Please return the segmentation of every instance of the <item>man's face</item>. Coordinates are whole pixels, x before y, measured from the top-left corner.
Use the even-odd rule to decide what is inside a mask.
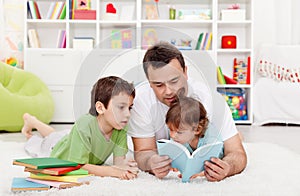
[[[177,59],[172,59],[170,63],[161,68],[153,69],[153,67],[149,65],[148,72],[148,77],[150,84],[150,85],[159,101],[160,101],[168,106],[170,106],[173,101],[174,103],[176,94],[177,93],[179,89],[184,88],[185,90],[185,94],[187,94],[188,87],[187,86],[187,70],[183,71],[182,67]]]

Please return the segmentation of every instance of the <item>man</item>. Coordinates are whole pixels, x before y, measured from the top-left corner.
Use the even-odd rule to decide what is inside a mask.
[[[150,172],[159,178],[165,177],[169,172],[171,168],[171,161],[168,156],[158,156],[157,151],[156,140],[164,138],[169,140],[169,135],[167,127],[165,123],[165,116],[169,106],[175,99],[175,95],[179,89],[184,88],[187,96],[190,96],[199,99],[203,104],[210,115],[212,114],[212,98],[208,89],[205,85],[200,82],[188,80],[187,71],[183,57],[181,53],[177,48],[170,44],[165,42],[161,42],[148,49],[143,60],[143,66],[148,82],[141,83],[136,89],[136,98],[131,112],[131,116],[128,133],[132,138],[134,146],[134,155],[140,169]],[[223,122],[220,135],[224,143],[224,155],[223,159],[213,158],[209,161],[205,161],[204,174],[208,181],[219,181],[227,177],[241,172],[246,167],[247,159],[245,151],[231,115],[229,108],[226,106]]]

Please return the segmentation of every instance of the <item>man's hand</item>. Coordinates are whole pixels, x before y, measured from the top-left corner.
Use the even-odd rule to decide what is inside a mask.
[[[211,158],[211,160],[210,161],[206,161],[204,167],[205,171],[204,174],[208,181],[218,181],[222,180],[227,177],[230,171],[230,165],[226,162],[218,158]]]
[[[167,156],[160,156],[157,154],[155,154],[148,159],[149,163],[148,163],[150,167],[151,171],[156,177],[161,178],[165,177],[169,172],[171,169],[171,164],[172,160]]]

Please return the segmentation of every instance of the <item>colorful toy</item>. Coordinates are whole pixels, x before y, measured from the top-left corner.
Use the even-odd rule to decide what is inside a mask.
[[[223,35],[222,38],[221,48],[226,49],[233,49],[237,48],[237,39],[235,35]]]
[[[132,33],[130,29],[126,29],[124,30],[112,30],[111,37],[111,48],[119,49],[122,48],[132,48]]]
[[[10,57],[5,59],[5,63],[11,65],[12,66],[16,66],[18,63],[17,59],[14,57]]]
[[[142,48],[145,49],[149,49],[147,48],[153,45],[158,42],[157,33],[155,29],[149,28],[144,31],[142,44]]]
[[[222,88],[218,89],[218,92],[222,94],[226,101],[232,113],[232,116],[234,120],[248,120],[246,103],[245,96],[245,90],[240,88],[220,89]]]

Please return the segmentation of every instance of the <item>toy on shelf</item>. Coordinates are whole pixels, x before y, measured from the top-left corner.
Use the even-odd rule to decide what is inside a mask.
[[[157,33],[155,29],[151,28],[147,29],[146,29],[143,34],[142,48],[146,50],[147,49],[151,46],[158,42]]]
[[[76,6],[74,5],[72,5],[72,6],[74,10],[74,19],[85,20],[96,20],[96,10],[91,10],[91,1],[89,0],[77,0],[77,2]]]
[[[237,37],[234,35],[223,35],[221,39],[221,48],[226,49],[236,49],[237,47]]]
[[[236,83],[243,84],[250,84],[250,57],[247,57],[247,62],[243,60],[237,60],[237,58],[234,58],[233,69],[233,79],[238,82]]]
[[[115,49],[128,48],[132,48],[132,33],[130,29],[126,29],[124,30],[112,30],[111,35],[111,48]]]
[[[245,90],[241,88],[218,88],[218,92],[222,94],[226,101],[231,111],[233,119],[236,120],[248,120],[247,110],[245,94]]]
[[[237,81],[233,80],[234,79],[227,77],[229,76],[224,75],[220,66],[218,66],[217,69],[217,79],[220,85],[221,84],[237,84]]]
[[[177,43],[176,39],[171,39],[170,43],[177,47],[179,50],[192,50],[191,44],[192,40],[182,39],[180,39],[181,43],[177,45]]]
[[[117,10],[114,5],[113,3],[108,3],[106,6],[106,11],[103,15],[102,19],[105,20],[118,20],[119,18],[119,14],[118,16]]]
[[[91,6],[91,4],[90,0],[77,0],[77,9],[86,10],[90,10]]]

